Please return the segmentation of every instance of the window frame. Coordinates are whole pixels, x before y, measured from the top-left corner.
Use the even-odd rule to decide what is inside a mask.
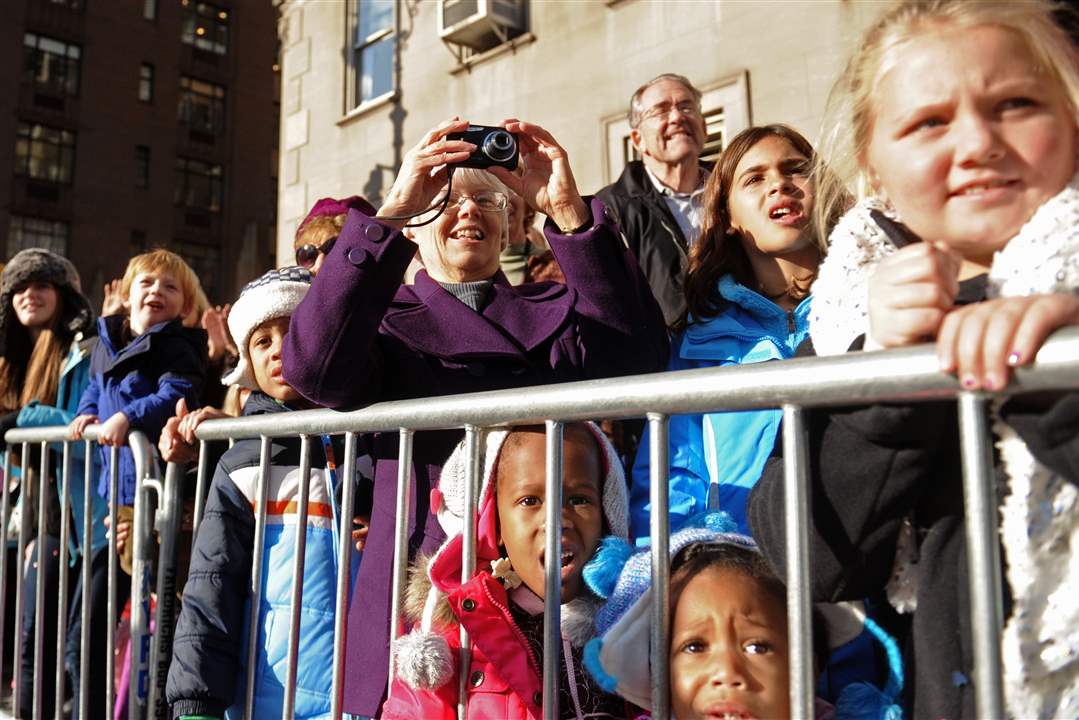
[[[228,94],[226,86],[187,75],[181,75],[179,83],[178,122],[190,131],[209,134],[215,138],[225,136],[227,123],[227,100]],[[200,103],[190,101],[193,99],[208,100],[208,104],[211,110],[212,127],[208,128],[196,125],[191,119]],[[204,86],[208,89],[209,93],[193,88],[194,84]]]
[[[44,91],[48,94],[57,97],[78,97],[81,85],[81,46],[76,43],[72,43],[51,36],[25,31],[23,42],[24,65],[23,70],[24,79],[28,77],[36,92]],[[59,90],[47,81],[41,81],[38,76],[43,64],[40,60],[45,56],[58,58],[57,62],[63,70],[63,87]],[[64,46],[65,54],[61,55],[42,48],[42,41],[54,42]],[[74,66],[74,89],[70,87],[71,67]],[[34,45],[27,44],[30,38],[34,39]],[[75,54],[71,55],[72,50]]]
[[[156,70],[153,63],[144,62],[140,64],[137,98],[141,103],[150,105],[154,103]]]
[[[30,121],[18,120],[16,124],[15,175],[37,181],[70,186],[73,182],[75,167],[76,131]],[[33,173],[35,145],[45,145],[58,148],[56,155],[60,170],[59,178],[49,176],[57,174],[51,172],[45,175]],[[57,133],[58,142],[49,138],[35,137],[34,128],[40,128]],[[20,154],[20,147],[25,147],[25,151]]]
[[[346,20],[347,46],[348,50],[345,113],[349,115],[380,104],[386,100],[395,96],[398,89],[398,81],[395,63],[397,48],[397,26],[399,9],[397,0],[350,0],[346,5]],[[383,92],[364,98],[360,86],[363,79],[363,61],[364,53],[384,42],[388,42],[390,55],[389,70],[389,88]],[[389,3],[391,11],[387,24],[369,33],[361,40],[358,36],[361,24],[361,13],[364,8],[370,8],[373,1]]]
[[[174,205],[185,209],[219,214],[222,210],[224,197],[224,164],[209,162],[192,157],[176,156],[175,172]],[[187,198],[192,191],[192,185],[188,180],[193,177],[198,178],[205,178],[209,181],[210,199],[209,206],[188,202]]]
[[[12,213],[10,217],[5,248],[6,256],[10,257],[20,250],[36,247],[44,248],[66,257],[71,243],[71,224],[65,221],[51,218],[43,218]],[[17,247],[15,243],[17,222],[22,225],[18,232],[20,239],[28,234],[32,239],[28,241],[22,239]],[[48,233],[40,231],[42,225],[51,225],[51,230],[62,229],[62,233]],[[39,224],[38,231],[34,231],[25,226],[29,223]]]
[[[199,0],[181,0],[181,43],[189,46],[196,50],[219,57],[228,57],[231,42],[230,31],[232,13],[232,9]],[[209,26],[210,32],[199,24],[200,17]]]

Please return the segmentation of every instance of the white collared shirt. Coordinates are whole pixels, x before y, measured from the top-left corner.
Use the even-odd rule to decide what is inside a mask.
[[[689,193],[682,193],[674,191],[661,182],[655,174],[645,165],[646,173],[656,189],[663,198],[679,226],[687,242],[687,246],[691,247],[700,236],[703,222],[703,195],[708,172],[700,167],[700,180],[698,186]]]

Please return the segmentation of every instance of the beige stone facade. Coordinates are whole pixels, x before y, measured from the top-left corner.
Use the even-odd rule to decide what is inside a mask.
[[[484,7],[484,0],[283,0],[280,5],[283,68],[281,157],[278,223],[279,263],[292,261],[291,239],[306,210],[320,197],[361,194],[376,201],[388,188],[401,155],[442,119],[457,114],[479,124],[492,124],[511,116],[542,124],[568,149],[581,192],[593,192],[617,177],[625,160],[626,110],[629,97],[638,85],[663,71],[684,74],[703,90],[713,147],[748,124],[786,122],[816,138],[829,89],[860,32],[883,9],[884,2],[860,0],[488,0],[523,7],[526,18],[519,35],[492,49],[472,51],[440,40],[440,16],[448,5]],[[355,81],[365,61],[370,81],[366,86]],[[393,57],[393,77],[378,60]]]

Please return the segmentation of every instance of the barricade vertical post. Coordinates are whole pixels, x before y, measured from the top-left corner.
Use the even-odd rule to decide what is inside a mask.
[[[55,674],[56,680],[54,699],[55,720],[63,720],[64,683],[63,679],[65,675],[64,654],[66,643],[67,617],[67,603],[69,578],[68,563],[69,525],[71,521],[70,464],[70,442],[64,442],[62,457],[61,514],[59,561],[59,592],[56,623],[57,630],[56,643],[56,661]]]
[[[260,462],[256,490],[255,524],[252,559],[250,614],[248,634],[247,663],[244,718],[254,718],[254,698],[261,609],[265,529],[267,513],[267,504],[270,479],[270,459],[272,439],[263,435],[260,439]]]
[[[482,454],[483,440],[481,430],[472,424],[465,427],[466,455],[466,476],[462,533],[462,583],[468,582],[474,573],[476,561],[476,515],[481,483]],[[457,716],[459,720],[467,720],[467,682],[470,674],[471,658],[469,632],[462,626],[459,633],[461,639]]]
[[[391,649],[389,671],[389,681],[392,685],[395,674],[395,665],[393,644],[399,637],[402,625],[401,612],[406,587],[408,571],[408,532],[410,513],[413,431],[401,427],[399,431],[399,448],[395,527],[394,562],[391,607],[390,632]]]
[[[958,398],[960,439],[963,474],[964,503],[971,611],[971,622],[974,656],[974,682],[976,717],[1005,717],[1001,685],[1002,665],[1000,652],[1002,619],[999,544],[996,528],[996,513],[992,452],[989,440],[986,402],[983,397],[970,393],[961,393]]]
[[[349,591],[351,582],[352,543],[351,538],[352,518],[354,514],[354,491],[357,444],[357,435],[353,431],[345,434],[345,455],[341,480],[342,494],[340,519],[340,546],[338,550],[338,569],[336,593],[334,645],[331,705],[331,719],[338,720],[342,717],[342,698]]]
[[[192,537],[192,544],[203,517],[208,490],[207,481],[209,471],[208,442],[200,439],[197,466],[197,472]]]
[[[26,549],[29,537],[29,519],[30,509],[28,493],[29,489],[29,443],[23,441],[21,445],[20,468],[20,524],[16,559],[15,638],[13,662],[13,705],[14,715],[19,717],[21,712],[22,679],[20,669],[21,658],[23,649],[22,632],[24,566]]]
[[[668,416],[650,412],[647,416],[650,436],[649,455],[650,459],[651,547],[651,565],[653,597],[650,658],[651,672],[652,717],[656,720],[666,720],[670,717],[669,700],[669,657],[670,633],[669,590],[670,568],[669,545],[669,473]]]
[[[150,498],[150,489],[160,489],[160,482],[150,474],[157,475],[157,466],[153,456],[153,451],[144,435],[132,432],[128,438],[128,444],[133,454],[135,469],[135,487],[134,510],[129,541],[132,546],[132,564],[130,618],[128,717],[141,720],[144,716],[148,694],[150,663],[150,594],[153,536],[153,505]]]
[[[4,631],[7,620],[6,613],[7,609],[6,601],[8,582],[8,569],[7,555],[8,527],[10,512],[11,458],[12,454],[9,448],[4,454],[3,486],[0,492],[0,530],[4,543],[3,552],[0,552],[0,588],[5,589],[0,594],[0,668],[2,664],[6,648],[4,641]],[[16,558],[16,572],[19,572],[20,564]],[[15,628],[18,633],[19,622],[15,622]],[[14,662],[12,667],[18,667]]]
[[[545,584],[543,681],[543,712],[545,720],[557,720],[559,716],[559,693],[561,630],[560,620],[561,600],[561,536],[563,473],[563,424],[555,421],[546,421],[546,478],[545,499],[546,507]]]
[[[184,474],[183,468],[178,463],[168,463],[166,470],[162,499],[156,514],[155,524],[160,542],[157,574],[155,628],[151,644],[150,672],[151,680],[147,702],[150,717],[156,720],[167,720],[169,708],[165,696],[165,687],[172,654],[172,647],[176,610],[177,543],[182,511],[180,498]]]
[[[48,458],[48,443],[43,441],[40,445],[40,459],[38,485],[38,523],[36,540],[37,564],[34,617],[34,634],[32,711],[34,719],[43,718],[43,667],[45,663],[44,653],[45,649],[44,617],[46,566],[48,555],[45,540],[46,535],[48,480],[49,463]]]
[[[110,526],[108,552],[107,605],[108,622],[106,635],[107,639],[106,660],[106,718],[114,718],[115,698],[115,635],[114,630],[117,626],[118,616],[117,604],[118,560],[116,543],[117,501],[119,490],[119,448],[114,446],[110,448],[109,503]]]
[[[291,594],[291,614],[289,630],[286,678],[282,711],[282,720],[292,720],[294,715],[297,671],[298,651],[301,628],[301,608],[305,565],[306,533],[310,484],[310,436],[301,434],[300,484],[296,524],[295,558]]]
[[[80,654],[79,659],[80,667],[78,695],[79,711],[79,718],[89,718],[90,618],[90,609],[93,556],[92,544],[93,520],[91,492],[97,492],[93,486],[93,473],[92,444],[87,439],[84,443],[84,511],[83,536],[86,547],[83,554],[82,571],[80,642]]]
[[[785,524],[787,569],[787,590],[790,679],[789,693],[791,717],[812,717],[814,695],[808,541],[808,443],[802,407],[787,404],[783,406],[782,438],[784,455]]]

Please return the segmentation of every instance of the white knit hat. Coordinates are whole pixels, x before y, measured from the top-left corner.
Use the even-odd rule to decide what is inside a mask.
[[[269,271],[257,279],[245,285],[231,309],[228,319],[229,330],[239,351],[239,361],[233,371],[221,378],[224,385],[238,384],[254,391],[259,389],[252,371],[248,346],[249,338],[259,326],[270,320],[291,316],[310,288],[312,276],[308,270],[297,266],[291,266]]]

